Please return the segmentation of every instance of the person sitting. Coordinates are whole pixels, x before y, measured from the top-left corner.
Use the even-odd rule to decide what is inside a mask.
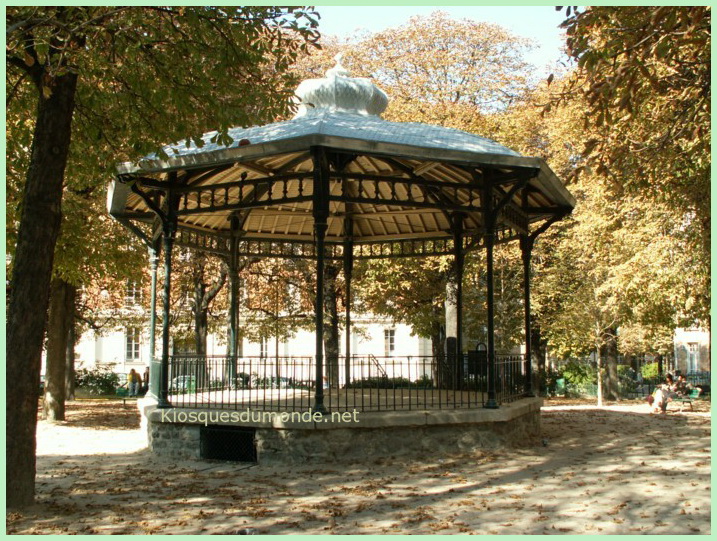
[[[665,383],[658,387],[653,395],[654,399],[653,403],[651,404],[655,413],[659,412],[666,415],[667,405],[676,395],[676,384],[671,374],[666,375]]]
[[[679,374],[677,379],[676,386],[676,392],[680,395],[685,396],[689,394],[691,390],[695,388],[691,383],[687,382],[686,378],[683,374]]]

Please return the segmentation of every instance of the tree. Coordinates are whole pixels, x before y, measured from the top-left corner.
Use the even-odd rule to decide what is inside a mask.
[[[443,12],[437,11],[426,17],[413,17],[403,26],[382,31],[362,40],[346,53],[346,65],[354,68],[356,73],[372,77],[392,98],[384,116],[390,120],[434,123],[468,131],[485,131],[485,126],[480,123],[491,113],[503,109],[522,96],[531,85],[530,69],[523,56],[532,45],[529,41],[515,36],[500,26],[466,19],[455,20]],[[480,135],[491,136],[485,132]]]
[[[207,355],[208,314],[210,306],[224,286],[227,278],[227,265],[220,262],[211,262],[216,264],[210,264],[208,256],[201,252],[191,252],[189,264],[190,268],[189,276],[192,292],[190,304],[194,321],[195,353],[199,356]]]
[[[607,365],[606,389],[609,396],[616,382],[616,346],[623,355],[636,355],[651,352],[667,353],[671,348],[671,335],[677,325],[694,324],[695,309],[700,303],[703,272],[700,268],[700,254],[690,241],[689,218],[682,209],[663,199],[655,199],[651,192],[617,188],[637,182],[632,176],[638,174],[636,168],[625,168],[609,178],[586,166],[587,159],[581,152],[587,142],[594,139],[600,128],[585,124],[584,116],[591,106],[578,96],[546,111],[544,105],[550,101],[550,94],[567,95],[575,81],[568,75],[539,87],[525,101],[501,114],[498,140],[525,154],[541,156],[548,161],[559,176],[567,181],[578,202],[572,216],[541,235],[534,252],[533,297],[534,326],[551,339],[550,350],[559,356],[583,356],[592,351],[600,350]],[[672,175],[670,164],[662,163],[666,175]],[[596,305],[600,310],[587,309]]]
[[[313,324],[312,310],[314,299],[309,268],[314,266],[305,261],[270,259],[257,261],[243,273],[246,286],[246,312],[245,323],[242,333],[255,341],[267,343],[270,337],[274,337],[275,353],[275,377],[282,377],[279,347],[280,342],[288,340],[301,328],[311,328]]]
[[[569,84],[555,93],[554,103],[577,100],[585,104],[581,120],[591,133],[581,150],[583,162],[574,173],[593,170],[607,181],[616,193],[640,194],[655,202],[664,202],[680,213],[688,249],[694,253],[697,291],[692,309],[693,317],[705,326],[709,326],[710,288],[709,278],[711,211],[710,194],[711,160],[710,156],[711,94],[711,6],[669,6],[637,7],[593,6],[580,11],[567,11],[568,18],[562,23],[567,33],[567,50],[577,65]]]
[[[146,251],[140,249],[130,236],[130,232],[106,215],[99,186],[79,189],[78,184],[85,179],[84,175],[73,173],[70,166],[69,171],[73,176],[67,183],[63,204],[64,211],[53,263],[53,284],[59,286],[51,290],[51,305],[60,311],[52,312],[48,321],[45,390],[45,418],[49,420],[64,420],[64,396],[58,393],[54,399],[47,396],[55,390],[65,388],[69,379],[67,372],[75,370],[67,362],[74,359],[74,340],[69,339],[77,318],[92,322],[95,329],[110,322],[113,327],[138,325],[136,311],[127,311],[126,301],[127,281],[137,283],[146,259]],[[102,283],[105,277],[112,277],[115,283],[119,282],[119,302],[113,310],[103,298],[95,299],[93,310],[87,311],[86,302],[76,306],[75,297],[93,283]],[[67,301],[55,303],[52,296],[57,294]],[[80,307],[86,310],[82,313],[77,313]],[[63,329],[54,329],[57,324]],[[55,412],[47,411],[51,406]]]
[[[16,95],[15,89],[32,84],[37,100],[33,135],[17,229],[17,242],[13,257],[7,333],[7,399],[16,410],[7,420],[8,507],[28,506],[33,500],[36,401],[44,324],[56,241],[60,227],[63,186],[75,121],[82,124],[88,138],[94,138],[115,160],[135,159],[157,148],[163,141],[196,138],[209,127],[218,128],[217,140],[224,143],[229,125],[246,125],[271,119],[286,109],[295,81],[285,71],[301,48],[307,49],[317,36],[313,16],[300,8],[223,7],[11,7],[6,10],[8,102]],[[90,147],[83,148],[88,161],[104,162],[100,156],[91,156]]]
[[[606,396],[616,399],[617,369],[617,347],[623,353],[637,353],[637,343],[646,348],[640,352],[669,352],[669,344],[663,338],[678,325],[685,300],[684,255],[674,214],[666,205],[658,206],[643,199],[625,195],[618,199],[598,178],[583,176],[571,189],[579,201],[572,216],[546,233],[536,259],[536,276],[533,303],[541,325],[549,339],[552,351],[559,356],[582,356],[592,349],[600,366],[605,358],[607,367]],[[636,333],[642,334],[642,342],[636,342]]]
[[[447,258],[430,257],[430,258],[381,259],[362,261],[356,266],[355,272],[356,310],[389,317],[394,321],[410,325],[413,333],[431,340],[434,376],[438,382],[451,381],[450,375],[446,373],[444,344],[445,340],[445,329],[444,306],[446,291],[447,274],[450,264]]]

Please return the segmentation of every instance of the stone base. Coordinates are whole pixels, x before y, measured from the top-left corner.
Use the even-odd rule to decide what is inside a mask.
[[[514,447],[534,444],[540,436],[540,398],[526,398],[496,409],[404,411],[358,413],[348,414],[310,418],[306,413],[303,419],[270,418],[262,412],[254,412],[253,419],[246,411],[241,420],[238,412],[215,410],[171,409],[160,410],[153,401],[141,401],[139,405],[148,437],[148,446],[156,454],[173,458],[200,458],[200,429],[203,425],[252,427],[256,430],[255,441],[258,463],[354,462],[369,458],[396,456],[411,456],[424,457],[438,453],[469,452],[487,448]]]

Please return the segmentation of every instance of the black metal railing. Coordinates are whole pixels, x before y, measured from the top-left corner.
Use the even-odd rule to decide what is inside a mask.
[[[528,381],[526,366],[525,355],[504,355],[496,354],[496,390],[498,404],[511,402],[526,396],[528,389],[527,385]]]
[[[459,363],[454,358],[435,358],[430,356],[378,357],[372,355],[352,356],[347,367],[345,357],[324,360],[323,394],[325,407],[331,411],[380,411],[471,408],[484,407],[488,401],[489,375],[487,359],[464,355]],[[315,404],[315,366],[313,357],[241,357],[177,355],[170,357],[168,399],[173,407],[201,407],[223,409],[246,409],[272,411],[309,411]],[[523,355],[496,355],[495,390],[498,404],[511,402],[526,395],[525,359]]]

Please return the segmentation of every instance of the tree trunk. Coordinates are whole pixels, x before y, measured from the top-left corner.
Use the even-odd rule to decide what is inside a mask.
[[[431,337],[433,360],[432,369],[433,367],[433,384],[434,388],[439,388],[444,389],[449,387],[452,381],[452,372],[446,361],[445,352],[445,329],[437,320],[433,326]]]
[[[196,364],[196,371],[195,375],[197,379],[196,384],[196,389],[207,389],[209,385],[209,366],[206,355],[207,349],[208,321],[208,309],[201,309],[195,312],[195,342]]]
[[[597,406],[602,408],[603,404],[603,382],[602,369],[601,348],[600,344],[596,344],[595,351],[596,356],[597,372]]]
[[[324,305],[325,309],[324,328],[325,372],[330,388],[339,388],[339,336],[338,297],[336,281],[340,269],[337,265],[326,264],[325,269],[324,292]]]
[[[205,356],[207,351],[208,321],[208,309],[201,309],[195,312],[194,316],[195,326],[194,324],[195,346],[195,352],[197,356]]]
[[[617,369],[618,361],[618,353],[617,346],[616,329],[612,328],[609,333],[604,343],[606,367],[606,398],[610,400],[618,400],[618,373]]]
[[[66,400],[75,400],[75,376],[76,372],[75,367],[75,354],[76,336],[74,315],[74,311],[70,316],[66,354],[65,388],[65,396]],[[73,287],[73,304],[77,290]]]
[[[65,421],[65,402],[67,353],[69,332],[74,310],[74,287],[60,278],[54,278],[51,287],[50,306],[48,320],[46,364],[45,389],[43,404],[43,419],[51,421]]]
[[[538,396],[547,396],[546,381],[546,372],[547,342],[543,339],[539,325],[533,324],[531,327],[531,351],[533,366],[533,374],[534,378],[533,387],[537,392]]]
[[[446,297],[444,301],[445,323],[445,355],[447,368],[450,372],[448,381],[451,389],[459,389],[458,361],[459,357],[458,352],[459,346],[457,342],[458,332],[457,324],[458,304],[458,294],[457,273],[454,267],[447,275],[446,286]]]
[[[277,383],[277,386],[280,386],[282,374],[281,370],[280,359],[279,347],[280,343],[278,331],[275,326],[275,333],[274,337],[275,345],[275,375]],[[278,315],[276,320],[278,323]]]
[[[60,227],[63,180],[71,137],[71,128],[77,79],[77,75],[70,73],[56,79],[49,98],[40,97],[32,146],[30,163],[24,188],[22,209],[14,258],[6,335],[6,398],[7,410],[13,413],[6,418],[6,491],[8,508],[18,508],[32,504],[34,499],[35,460],[38,395],[43,340],[55,246]]]
[[[220,274],[209,287],[205,282],[206,255],[199,253],[193,255],[194,315],[194,321],[195,341],[197,389],[209,389],[212,368],[207,359],[208,311],[210,304],[214,300],[226,281],[229,272],[225,264],[220,267]]]
[[[663,379],[664,371],[664,362],[662,353],[657,355],[658,371],[658,377],[661,381]]]

